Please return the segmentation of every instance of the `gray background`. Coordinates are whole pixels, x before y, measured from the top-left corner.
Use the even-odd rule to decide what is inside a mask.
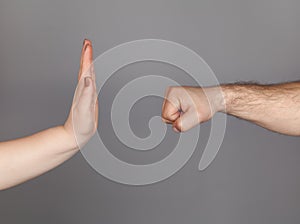
[[[135,1],[68,1],[64,0],[42,1],[26,1],[2,0],[0,4],[0,141],[23,136],[64,122],[68,112],[76,84],[80,50],[83,38],[90,38],[94,44],[95,57],[115,45],[128,41],[145,38],[159,38],[179,42],[194,50],[203,57],[212,68],[220,82],[253,81],[268,83],[297,80],[300,73],[300,2],[296,0],[281,1],[277,0],[229,0],[173,1],[169,0]],[[229,116],[227,130],[220,152],[209,168],[203,172],[196,171],[209,132],[210,122],[202,125],[199,146],[192,158],[183,169],[167,180],[150,186],[134,187],[114,183],[99,175],[89,166],[80,153],[56,169],[31,181],[0,193],[0,223],[126,223],[130,224],[175,223],[233,224],[248,223],[300,223],[300,161],[299,138],[285,136],[270,132],[247,122]],[[111,144],[112,152],[123,160],[139,164],[156,161],[169,153],[176,142],[176,135],[169,130],[167,138],[160,149],[142,154],[129,149],[121,150],[117,141],[109,138],[110,129],[107,114],[112,97],[125,83],[137,76],[151,74],[163,74],[185,84],[195,84],[188,76],[175,67],[151,62],[128,66],[116,73],[102,89],[100,129],[108,131],[102,135],[107,144]],[[141,136],[148,135],[147,118],[160,113],[161,99],[150,97],[136,103],[130,119],[133,130]]]

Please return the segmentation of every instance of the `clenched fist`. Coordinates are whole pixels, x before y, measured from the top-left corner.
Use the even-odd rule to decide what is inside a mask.
[[[181,132],[186,131],[190,129],[198,124],[209,120],[217,112],[225,110],[224,102],[221,89],[218,87],[210,87],[206,88],[196,87],[184,87],[169,87],[166,92],[164,102],[162,108],[162,118],[164,122],[168,123],[173,125],[173,130],[177,132]]]

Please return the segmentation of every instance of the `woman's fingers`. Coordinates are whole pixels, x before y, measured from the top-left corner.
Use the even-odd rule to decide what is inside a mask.
[[[85,39],[83,46],[81,58],[81,64],[79,80],[79,86],[81,95],[80,96],[81,105],[83,110],[85,111],[89,110],[93,107],[95,106],[96,100],[96,92],[95,77],[93,65],[93,53],[92,44],[90,40]]]
[[[80,61],[80,65],[78,75],[78,80],[80,80],[82,72],[82,64],[84,56],[84,51],[85,47],[86,39],[85,39],[82,46],[81,56]]]
[[[75,103],[78,102],[84,88],[84,82],[83,77],[88,77],[86,76],[93,77],[93,80],[95,80],[95,75],[91,74],[94,72],[93,65],[92,60],[93,62],[93,55],[92,44],[90,40],[85,39],[83,43],[81,55],[79,72],[78,77],[78,83],[74,99]]]
[[[79,143],[79,145],[84,144],[86,143],[93,134],[96,129],[95,126],[95,92],[96,92],[94,87],[92,78],[90,77],[84,77],[86,78],[82,78],[79,82],[82,86],[82,91],[77,103],[74,109],[73,120],[74,123],[76,136]]]
[[[84,111],[88,111],[95,106],[96,100],[95,96],[96,94],[95,86],[91,77],[85,77],[84,80],[84,86],[80,100],[82,102],[82,106]]]
[[[85,40],[84,42],[81,59],[81,64],[79,80],[78,88],[80,96],[79,97],[79,102],[78,106],[80,111],[81,111],[84,118],[87,123],[87,127],[93,124],[93,126],[97,126],[98,114],[98,109],[97,94],[95,80],[95,76],[93,64],[93,53],[92,44],[90,40]],[[95,130],[90,130],[93,131]]]
[[[78,79],[79,81],[82,77],[91,76],[92,76],[92,72],[93,68],[91,68],[93,60],[93,53],[92,44],[90,40],[85,39],[83,44],[81,56],[80,67],[79,72]]]

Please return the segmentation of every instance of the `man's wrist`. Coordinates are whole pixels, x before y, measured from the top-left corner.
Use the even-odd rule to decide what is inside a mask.
[[[266,86],[250,83],[239,83],[235,84],[227,84],[221,85],[221,87],[224,99],[225,111],[222,111],[229,114],[234,115],[249,113],[248,112],[249,107],[253,107],[254,106],[258,109],[260,106],[264,104],[265,100],[270,100],[270,98],[273,94],[265,92]],[[248,107],[248,109],[244,108]]]
[[[211,106],[215,113],[216,112],[225,112],[226,108],[226,103],[224,94],[223,90],[221,86],[213,86],[215,87],[210,87],[204,88],[204,90],[205,94],[208,99],[209,102]]]
[[[223,97],[224,107],[222,111],[222,112],[226,113],[231,114],[234,110],[235,105],[234,104],[238,103],[237,100],[238,102],[240,98],[243,98],[244,90],[243,85],[229,84],[224,84],[220,86]]]

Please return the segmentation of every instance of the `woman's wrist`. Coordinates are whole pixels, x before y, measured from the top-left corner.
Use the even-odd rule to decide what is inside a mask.
[[[58,126],[58,128],[61,134],[62,138],[65,143],[66,147],[68,151],[75,151],[79,149],[76,139],[76,138],[73,131],[73,127],[69,127],[69,126],[65,124],[66,125]]]

